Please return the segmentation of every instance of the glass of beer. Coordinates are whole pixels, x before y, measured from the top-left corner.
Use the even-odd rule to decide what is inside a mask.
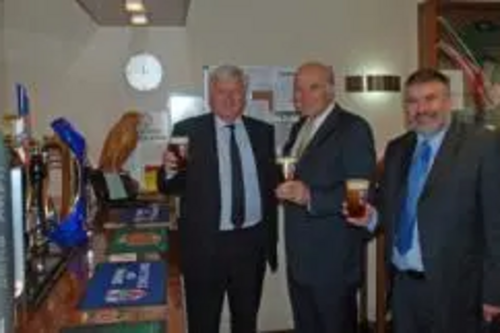
[[[187,163],[188,154],[189,138],[186,136],[174,136],[170,138],[167,149],[173,153],[174,153],[177,158],[178,162],[178,171],[185,170]]]
[[[298,159],[294,156],[282,156],[277,158],[277,163],[281,168],[282,176],[285,181],[289,181],[295,179],[295,172],[297,160]]]
[[[370,183],[368,179],[348,179],[346,182],[346,193],[347,209],[349,217],[358,218],[363,217],[366,213],[366,206],[368,198],[369,187]]]

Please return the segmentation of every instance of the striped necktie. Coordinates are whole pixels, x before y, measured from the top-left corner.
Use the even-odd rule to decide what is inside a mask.
[[[301,127],[295,143],[293,147],[293,155],[298,158],[300,158],[305,150],[310,141],[314,122],[312,118],[308,118]]]

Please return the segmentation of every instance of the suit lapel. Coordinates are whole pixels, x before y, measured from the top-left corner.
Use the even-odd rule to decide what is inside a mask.
[[[396,172],[393,176],[396,182],[395,189],[396,189],[395,196],[395,200],[398,204],[397,217],[400,212],[398,207],[401,207],[402,200],[405,200],[407,188],[407,180],[410,167],[414,151],[416,146],[417,140],[416,134],[410,131],[403,140],[402,147],[397,153],[394,159],[394,162],[397,167],[395,168]]]
[[[339,115],[342,111],[339,107],[334,107],[334,108],[327,117],[318,129],[304,150],[302,154],[301,159],[307,158],[307,155],[317,147],[321,145],[322,142],[332,134],[335,130],[338,123]]]
[[[206,132],[201,136],[208,145],[209,153],[206,157],[207,159],[207,165],[212,169],[209,171],[217,171],[213,173],[217,175],[217,177],[214,177],[218,185],[219,183],[219,178],[218,169],[219,171],[218,163],[219,163],[218,159],[216,125],[214,116],[212,116],[207,119],[207,125],[203,127]]]
[[[209,175],[210,187],[214,189],[213,193],[221,193],[220,184],[219,166],[217,144],[216,129],[215,116],[211,113],[198,131],[198,137],[202,144],[207,145],[206,149],[202,149],[208,153],[203,153],[203,162],[200,164],[207,168],[198,171],[208,175]],[[219,195],[216,195],[211,198],[219,209],[216,211],[220,212],[221,201]],[[219,227],[220,216],[213,222],[215,223],[214,227],[218,229]]]
[[[423,189],[420,199],[421,200],[425,199],[429,193],[436,185],[443,178],[448,174],[450,169],[454,167],[455,162],[455,158],[463,138],[463,130],[461,130],[460,124],[454,121],[450,126],[437,153]]]

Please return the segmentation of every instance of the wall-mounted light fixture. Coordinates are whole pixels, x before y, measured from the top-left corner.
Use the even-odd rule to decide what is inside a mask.
[[[357,76],[346,76],[345,81],[345,88],[347,92],[363,92],[365,84],[364,83],[364,77],[360,75],[355,75]]]
[[[353,76],[346,76],[345,81],[346,92],[399,92],[401,89],[401,80],[400,76],[392,75],[368,75],[364,76],[360,75]]]

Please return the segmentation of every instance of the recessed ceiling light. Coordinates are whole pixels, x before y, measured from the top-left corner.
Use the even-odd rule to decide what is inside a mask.
[[[125,7],[126,11],[131,12],[143,12],[145,11],[145,7],[143,1],[141,0],[126,0],[125,3]]]
[[[134,25],[145,25],[148,23],[148,19],[146,15],[142,13],[143,14],[133,14],[130,19],[130,22]]]

